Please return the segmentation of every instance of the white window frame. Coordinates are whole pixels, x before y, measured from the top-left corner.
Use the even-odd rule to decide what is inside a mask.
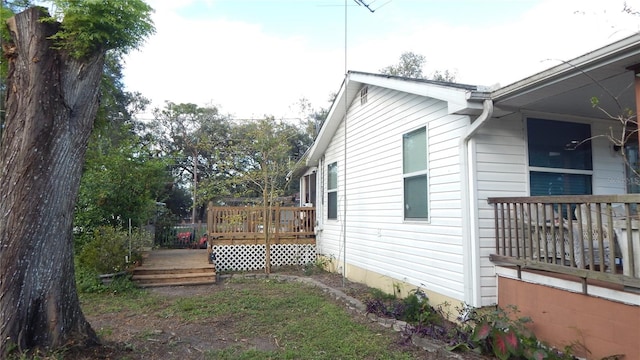
[[[338,165],[338,161],[327,164],[327,220],[338,220],[338,170],[339,172]],[[335,194],[335,213],[336,213],[335,217],[330,217],[331,209],[331,203],[329,197],[330,194]],[[330,182],[331,170],[330,172],[331,167],[335,167],[335,187],[331,189],[331,180]]]
[[[402,215],[405,222],[429,222],[431,213],[430,204],[430,185],[429,170],[428,147],[428,130],[426,126],[422,126],[403,133],[401,137],[402,168],[402,205]],[[406,217],[406,210],[407,204],[405,200],[406,193],[405,180],[409,178],[414,178],[420,176],[425,176],[427,184],[425,204],[427,213],[425,217]],[[405,174],[404,163],[404,148],[405,144],[404,142],[405,136],[418,131],[424,131],[425,141],[425,168],[417,171],[407,172]]]

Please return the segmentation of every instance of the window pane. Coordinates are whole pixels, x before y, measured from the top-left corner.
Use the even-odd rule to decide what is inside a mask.
[[[337,192],[335,191],[333,192],[329,192],[328,195],[328,219],[337,219]]]
[[[587,140],[591,137],[590,126],[586,124],[536,119],[528,119],[527,123],[528,139],[529,161],[529,166],[556,168],[576,169],[585,170],[592,170],[592,165],[591,142]]]
[[[403,135],[403,171],[405,174],[428,169],[427,168],[427,160],[426,156],[427,152],[426,139],[426,128],[422,128]]]
[[[567,195],[588,195],[592,193],[591,175],[554,173],[544,172],[530,172],[530,178],[531,196]]]
[[[337,162],[335,162],[328,165],[328,189],[337,189],[337,177],[338,179],[337,173],[338,169],[337,168]]]
[[[427,201],[428,192],[427,194],[427,175],[421,175],[419,176],[404,178],[404,209],[405,218],[410,219],[426,219],[428,216]]]
[[[626,157],[628,162],[625,167],[626,169],[626,176],[627,192],[636,194],[640,192],[640,179],[636,173],[640,171],[640,164],[638,154],[639,149],[637,139],[634,135],[635,140],[631,138],[626,144],[623,151],[627,152],[626,153]]]

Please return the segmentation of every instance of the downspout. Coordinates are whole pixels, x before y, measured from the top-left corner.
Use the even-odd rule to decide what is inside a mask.
[[[481,298],[479,289],[480,283],[479,244],[475,240],[477,236],[477,224],[476,220],[477,214],[472,182],[470,171],[470,167],[473,165],[469,160],[469,141],[483,125],[493,114],[493,101],[487,98],[483,103],[483,111],[473,123],[468,127],[465,136],[460,140],[461,158],[461,192],[462,214],[463,257],[465,296],[465,302],[475,307],[481,306]]]

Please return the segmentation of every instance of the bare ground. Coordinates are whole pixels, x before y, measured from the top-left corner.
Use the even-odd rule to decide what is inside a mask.
[[[90,359],[204,359],[206,351],[223,349],[231,347],[269,351],[278,349],[277,339],[259,334],[251,338],[237,338],[233,322],[223,316],[204,323],[177,321],[175,317],[163,317],[156,314],[138,313],[128,310],[117,312],[108,312],[88,315],[87,318],[102,340],[102,345],[90,348],[70,349],[63,355],[65,359],[79,360]],[[365,316],[352,312],[354,320],[370,327],[382,336],[394,338],[393,345],[397,350],[411,353],[415,359],[433,360],[454,358],[463,359],[486,359],[470,354],[463,356],[438,350],[427,351],[410,343],[405,335],[370,320]],[[340,290],[347,295],[363,302],[370,293],[368,287],[362,284],[345,281],[344,286],[342,277],[338,274],[320,273],[306,275],[300,270],[286,270],[281,274],[297,276],[313,279],[332,289]],[[154,288],[149,290],[170,300],[177,297],[187,297],[207,294],[224,288],[246,286],[246,284],[230,282],[223,280],[214,285],[164,287]],[[343,300],[329,296],[332,300],[345,305]]]

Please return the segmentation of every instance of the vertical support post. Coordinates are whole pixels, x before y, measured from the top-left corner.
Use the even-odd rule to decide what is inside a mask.
[[[270,249],[269,232],[271,231],[270,227],[271,217],[271,204],[266,204],[266,202],[264,206],[263,217],[263,232],[265,248],[265,273],[270,275],[271,266]]]
[[[274,235],[274,243],[277,243],[279,239],[280,235],[281,212],[280,204],[277,204],[275,210],[275,215],[274,224],[275,228]]]
[[[198,154],[197,147],[194,152],[193,165],[193,201],[192,218],[192,222],[195,226],[196,223],[197,205],[197,160]]]

